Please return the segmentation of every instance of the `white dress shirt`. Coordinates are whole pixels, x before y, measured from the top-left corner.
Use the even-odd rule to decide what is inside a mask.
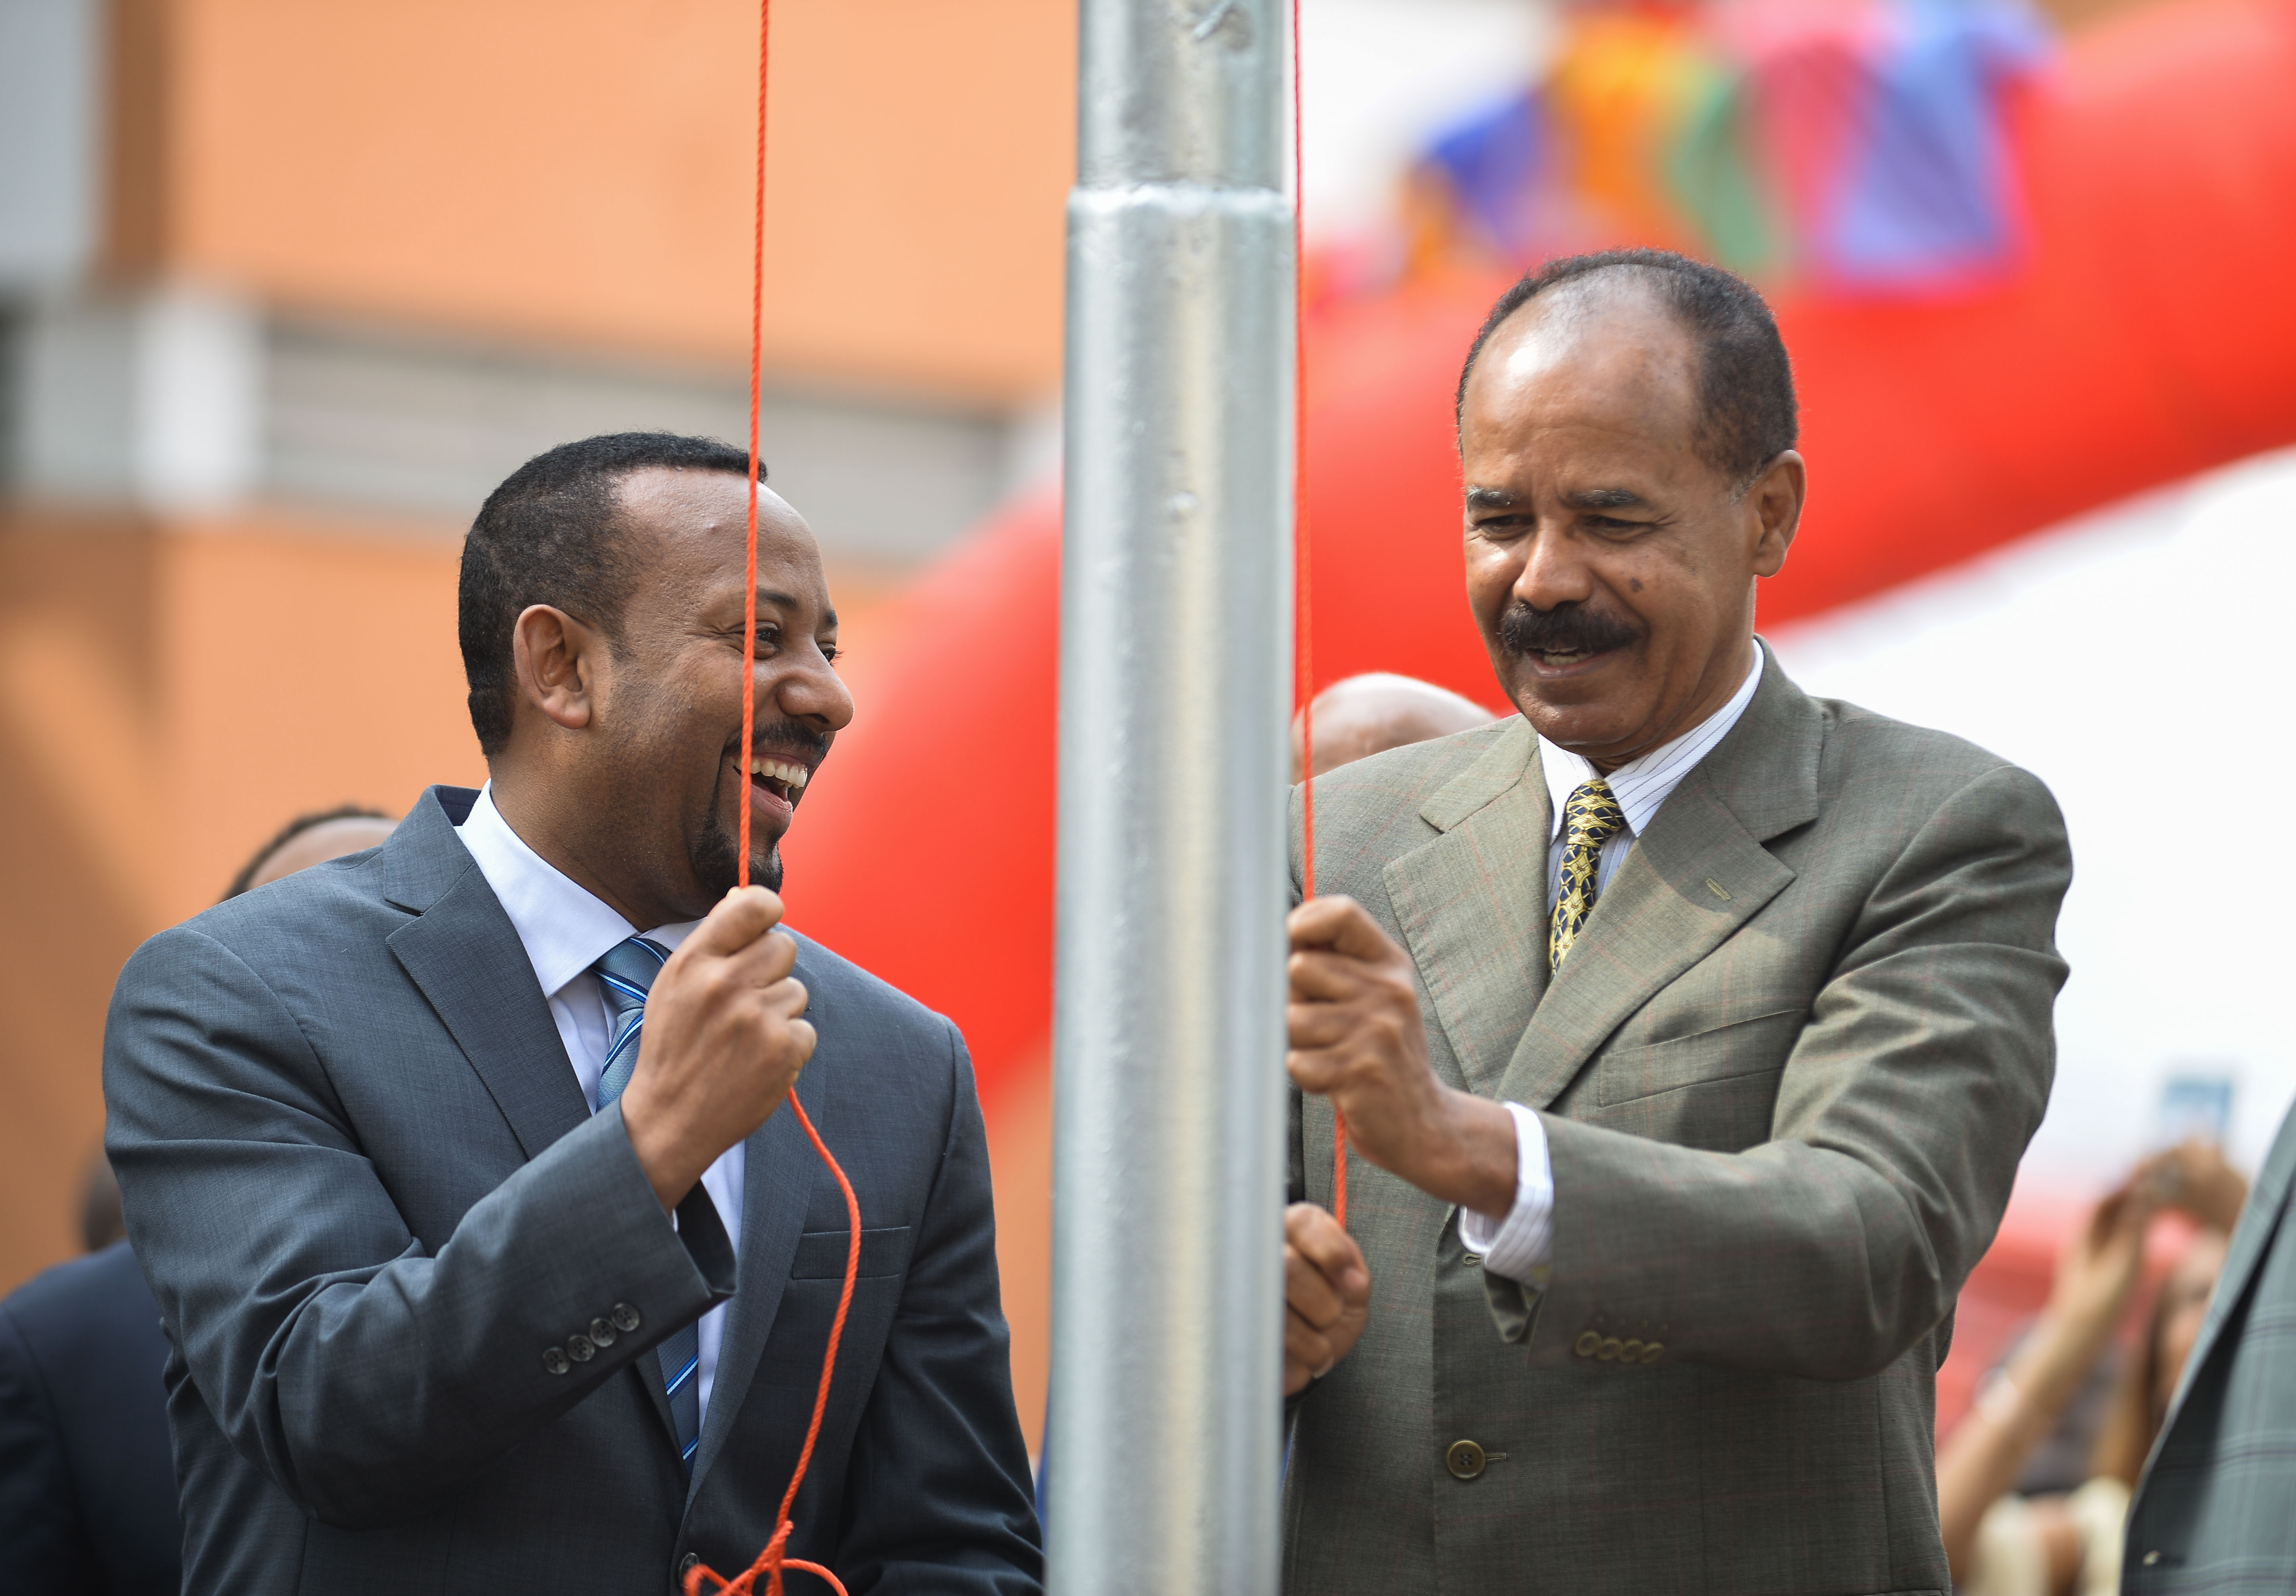
[[[1460,1236],[1466,1250],[1482,1255],[1483,1268],[1543,1291],[1552,1254],[1554,1195],[1550,1153],[1542,1123],[1534,1110],[1510,1101],[1518,1148],[1518,1182],[1513,1205],[1503,1221],[1496,1222],[1472,1209],[1460,1209]],[[1625,827],[1604,843],[1598,860],[1596,904],[1640,835],[1684,778],[1737,723],[1754,695],[1761,675],[1762,646],[1757,642],[1748,674],[1731,700],[1697,727],[1603,777],[1625,816]],[[1552,818],[1546,876],[1546,901],[1551,910],[1559,886],[1562,828],[1568,798],[1578,786],[1599,776],[1589,761],[1540,737],[1538,741]]]
[[[489,781],[459,829],[459,835],[507,914],[535,970],[583,1098],[594,1112],[609,1045],[611,1018],[601,984],[591,967],[604,954],[636,932],[619,913],[545,860],[517,835],[492,802]],[[701,1177],[738,1257],[745,1165],[743,1142],[736,1141]],[[722,1304],[706,1312],[698,1325],[698,1389],[700,1411],[707,1414],[728,1304]],[[693,921],[652,928],[644,934],[674,950],[700,922]]]

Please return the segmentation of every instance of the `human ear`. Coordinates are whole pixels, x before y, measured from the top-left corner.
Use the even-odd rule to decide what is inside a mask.
[[[1807,489],[1806,464],[1796,450],[1784,450],[1766,468],[1748,491],[1745,498],[1756,522],[1752,566],[1754,576],[1765,578],[1776,574],[1783,567],[1798,526]]]
[[[552,605],[530,605],[517,617],[512,629],[513,665],[522,699],[562,728],[578,730],[589,725],[593,708],[594,662],[600,652],[597,635],[584,623]]]

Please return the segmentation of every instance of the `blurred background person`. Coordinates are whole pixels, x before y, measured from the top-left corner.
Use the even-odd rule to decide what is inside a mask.
[[[16,1596],[144,1596],[181,1586],[181,1533],[162,1374],[168,1350],[158,1307],[127,1243],[118,1181],[99,1148],[85,1177],[80,1202],[86,1255],[44,1271],[0,1301],[0,1594]],[[246,862],[225,894],[227,899],[312,865],[381,844],[396,823],[373,810],[348,806],[297,819]]]
[[[2121,1544],[2133,1489],[2169,1406],[2224,1263],[2226,1236],[2239,1219],[2248,1184],[2212,1145],[2190,1141],[2144,1162],[2097,1205],[2061,1256],[2047,1306],[2006,1362],[1989,1377],[1972,1409],[1940,1449],[1938,1464],[1939,1526],[1956,1589],[1965,1596],[2110,1596],[2120,1589]],[[2103,1359],[2140,1281],[2148,1233],[2168,1208],[2190,1215],[2195,1227],[2162,1281],[2139,1342],[2123,1364],[2091,1455],[2088,1478],[2068,1493],[2021,1497],[2011,1487],[2062,1421]]]
[[[2130,1510],[2123,1588],[2131,1596],[2175,1592],[2296,1590],[2296,1232],[2285,1216],[2296,1175],[2296,1110],[2286,1115],[2223,1255],[2220,1279],[2185,1341],[2164,1341],[2187,1356]]]
[[[1372,754],[1489,724],[1493,713],[1460,694],[1414,678],[1389,672],[1371,672],[1347,678],[1324,689],[1311,702],[1314,769],[1303,770],[1303,716],[1295,716],[1292,729],[1292,781],[1295,785],[1310,774],[1318,776]]]
[[[397,821],[381,811],[352,804],[300,816],[289,822],[242,868],[223,895],[227,900],[316,864],[381,845],[397,826]]]

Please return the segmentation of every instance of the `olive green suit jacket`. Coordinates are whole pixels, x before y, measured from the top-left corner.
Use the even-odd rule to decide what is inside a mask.
[[[1934,1500],[1933,1387],[1959,1286],[1992,1238],[2053,1076],[2052,1002],[2067,973],[2052,938],[2071,866],[2061,814],[2038,779],[1963,741],[1801,693],[1770,659],[1743,718],[1669,797],[1604,891],[1562,968],[1549,979],[1546,930],[1549,803],[1534,736],[1521,719],[1361,761],[1316,783],[1319,891],[1355,896],[1414,958],[1432,1065],[1452,1085],[1542,1110],[1556,1191],[1551,1275],[1543,1293],[1486,1272],[1461,1246],[1455,1210],[1357,1158],[1350,1166],[1349,1222],[1374,1276],[1370,1324],[1355,1351],[1295,1404],[1285,1506],[1286,1588],[1296,1592],[1514,1592],[1822,1596],[1948,1590]],[[1294,1115],[1295,1194],[1328,1203],[1332,1119],[1319,1098]]]

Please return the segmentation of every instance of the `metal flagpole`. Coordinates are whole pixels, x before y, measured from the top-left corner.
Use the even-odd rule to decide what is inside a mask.
[[[1293,263],[1283,137],[1287,14],[1276,0],[1081,0],[1078,181],[1070,201],[1056,981],[1054,1339],[1047,1453],[1050,1584],[1058,1596],[1268,1596],[1278,1585],[1285,744],[1290,693]]]

